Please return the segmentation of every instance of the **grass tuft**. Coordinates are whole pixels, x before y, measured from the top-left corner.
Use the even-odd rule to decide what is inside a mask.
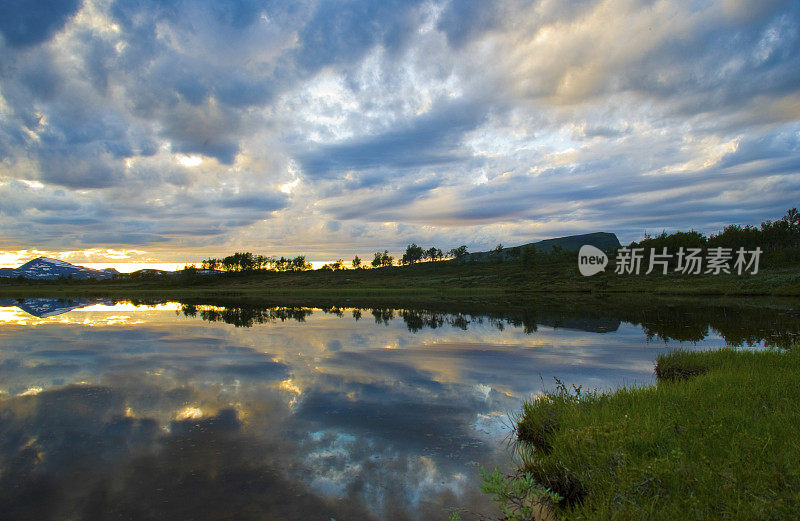
[[[708,369],[709,358],[700,353],[685,351],[675,351],[668,354],[662,354],[658,356],[655,368],[656,377],[660,380],[665,381],[683,380],[706,373]]]
[[[545,403],[530,402],[523,404],[523,414],[516,425],[516,437],[519,442],[526,444],[535,450],[548,453],[552,450],[551,438],[557,428],[556,408],[551,406],[551,402],[548,398],[544,398]]]

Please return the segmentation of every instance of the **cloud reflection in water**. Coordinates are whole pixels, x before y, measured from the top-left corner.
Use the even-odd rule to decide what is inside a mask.
[[[125,305],[90,308],[44,319],[34,327],[9,320],[0,327],[0,458],[2,486],[0,506],[16,519],[196,518],[277,519],[444,519],[446,507],[458,504],[486,512],[491,508],[478,491],[476,465],[509,464],[503,440],[508,433],[506,414],[518,409],[521,400],[551,384],[552,376],[587,387],[605,388],[651,381],[653,360],[665,344],[649,342],[647,329],[624,321],[593,318],[531,321],[475,315],[411,313],[407,310],[364,310],[359,321],[351,310],[263,309],[256,313],[211,307],[184,315],[174,305],[155,308]],[[717,334],[708,331],[697,345],[701,349],[725,343]],[[108,317],[125,315],[132,320],[112,322]],[[232,321],[208,321],[211,316],[226,317]]]

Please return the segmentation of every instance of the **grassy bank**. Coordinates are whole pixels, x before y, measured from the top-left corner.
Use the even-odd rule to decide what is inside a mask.
[[[182,275],[130,278],[102,281],[27,281],[0,279],[0,297],[71,296],[110,296],[138,298],[155,297],[230,296],[302,297],[384,298],[388,301],[399,298],[416,298],[423,299],[518,296],[560,293],[580,293],[731,296],[752,295],[777,296],[800,296],[800,271],[796,268],[766,268],[756,275],[626,275],[603,273],[590,277],[583,277],[577,272],[577,259],[568,258],[527,267],[519,261],[487,263],[433,262],[373,269],[329,271],[232,273],[218,276]]]
[[[732,519],[795,519],[800,507],[800,350],[755,352],[727,350],[697,353],[677,352],[659,357],[656,370],[658,381],[655,386],[622,389],[609,394],[592,394],[561,386],[545,396],[526,404],[518,423],[519,450],[523,463],[513,486],[487,488],[493,493],[523,490],[528,506],[535,503],[534,495],[548,489],[560,500],[544,499],[555,517],[567,519]]]

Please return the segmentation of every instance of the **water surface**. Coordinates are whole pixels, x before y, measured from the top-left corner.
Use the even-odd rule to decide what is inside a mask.
[[[683,302],[652,307],[539,303],[480,310],[453,305],[453,309],[326,308],[183,304],[136,305],[111,301],[29,299],[0,301],[0,510],[18,519],[446,519],[448,507],[459,505],[476,512],[494,512],[478,489],[479,467],[512,469],[507,441],[512,416],[522,401],[554,385],[554,376],[566,383],[604,390],[653,382],[654,357],[671,348],[706,349],[732,344],[755,348],[784,345],[797,339],[799,321],[783,314],[788,304],[743,307]]]

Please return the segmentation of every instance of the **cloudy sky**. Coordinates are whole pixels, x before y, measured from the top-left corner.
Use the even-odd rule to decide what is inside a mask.
[[[800,193],[800,3],[788,1],[502,0],[403,1],[153,0],[12,0],[0,4],[0,261],[10,264],[40,251],[77,261],[190,261],[243,249],[266,254],[305,254],[312,260],[327,260],[386,249],[397,252],[410,242],[449,248],[466,243],[472,251],[574,233],[610,230],[624,242],[664,229],[716,230],[726,223],[756,224],[797,205]]]

